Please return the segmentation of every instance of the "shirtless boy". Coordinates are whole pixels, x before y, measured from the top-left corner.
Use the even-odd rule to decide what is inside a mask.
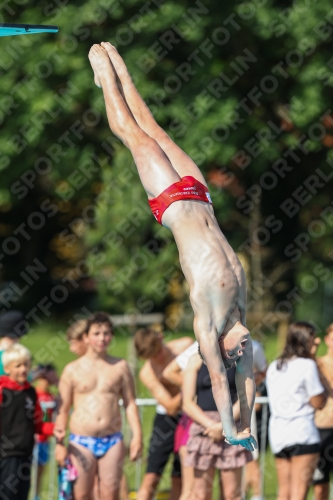
[[[333,322],[326,330],[326,336],[323,338],[328,349],[326,355],[318,358],[317,363],[321,376],[322,382],[327,392],[328,396],[326,404],[323,409],[316,411],[315,422],[320,434],[321,442],[320,456],[317,467],[314,473],[313,479],[315,498],[317,500],[328,500],[330,497],[329,491],[330,481],[330,475],[333,471],[333,458],[332,454],[333,446]]]
[[[68,453],[78,472],[78,478],[74,484],[74,500],[92,500],[92,493],[95,475],[99,476],[99,500],[118,500],[125,450],[121,430],[122,422],[119,405],[119,398],[123,399],[127,417],[133,434],[129,453],[131,461],[141,457],[142,447],[142,432],[137,407],[135,403],[134,382],[126,360],[107,355],[107,349],[113,337],[112,323],[106,313],[100,312],[88,317],[84,340],[88,348],[85,354],[65,367],[59,383],[59,390],[61,401],[55,428],[55,435],[58,441],[64,438],[70,410],[73,405],[69,426],[70,430]],[[66,455],[66,450],[62,443],[57,445],[56,456]]]
[[[137,500],[151,500],[157,488],[165,466],[174,447],[174,434],[180,415],[181,395],[178,387],[164,379],[162,374],[164,369],[175,357],[188,348],[193,341],[190,336],[164,343],[163,334],[151,328],[144,328],[137,331],[134,337],[134,342],[137,355],[146,361],[139,374],[140,379],[158,402],[149,448],[147,470],[137,496]],[[178,500],[181,490],[181,474],[179,457],[175,454],[173,463],[172,478],[172,487],[169,500]]]
[[[122,58],[111,44],[103,42],[92,46],[89,53],[89,59],[94,72],[96,85],[102,87],[110,129],[131,151],[153,213],[158,222],[172,231],[178,248],[181,266],[190,289],[190,298],[194,313],[194,330],[203,357],[209,370],[213,392],[227,441],[232,444],[241,444],[250,451],[257,445],[249,430],[255,394],[252,365],[252,345],[249,332],[245,323],[246,301],[246,288],[244,271],[236,255],[223,235],[215,218],[212,203],[205,180],[198,167],[170,138],[156,122],[134,85]],[[241,406],[241,423],[237,430],[233,417],[226,372],[236,361],[237,367],[236,384]]]

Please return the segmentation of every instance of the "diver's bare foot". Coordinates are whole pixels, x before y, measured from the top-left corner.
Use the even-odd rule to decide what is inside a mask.
[[[101,42],[101,45],[107,52],[113,65],[116,72],[121,82],[125,79],[130,77],[127,67],[123,59],[118,52],[116,48],[108,42]]]
[[[116,77],[115,72],[107,52],[104,48],[97,44],[94,44],[91,48],[89,52],[88,57],[94,73],[94,80],[96,85],[100,88],[102,87],[102,82],[106,77],[110,78],[115,81]]]

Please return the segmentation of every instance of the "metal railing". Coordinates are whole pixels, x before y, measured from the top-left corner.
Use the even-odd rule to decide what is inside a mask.
[[[268,396],[264,397],[256,397],[254,402],[262,405],[262,411],[260,439],[260,447],[261,453],[259,454],[260,472],[260,495],[263,499],[264,495],[265,473],[266,463],[266,447],[267,443],[268,415],[269,415],[268,408]],[[253,412],[254,418],[255,420],[255,412]]]
[[[261,495],[263,498],[265,476],[266,460],[267,429],[268,411],[268,397],[256,397],[255,402],[262,405],[261,431],[260,433],[261,439],[260,444],[261,452],[259,456],[261,483]],[[44,480],[44,488],[40,500],[58,500],[57,474],[58,475],[54,452],[55,444],[55,440],[50,437],[50,458],[46,472],[48,476],[47,489],[45,493],[45,477]],[[37,444],[33,455],[32,478],[29,500],[34,500],[36,496],[38,461]],[[158,404],[155,399],[145,398],[139,398],[135,400],[139,410],[140,419],[143,426],[144,414],[145,407],[154,407]],[[135,463],[134,489],[137,491],[140,486],[142,478],[142,458]],[[54,408],[56,403],[43,403],[41,406],[45,409]],[[128,424],[124,419],[124,436],[128,430]],[[119,404],[122,405],[122,400]],[[255,411],[254,416],[255,419]]]

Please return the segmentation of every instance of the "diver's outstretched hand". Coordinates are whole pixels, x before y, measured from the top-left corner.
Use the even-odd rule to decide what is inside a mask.
[[[231,438],[230,437],[225,439],[226,442],[231,445],[240,445],[250,451],[254,451],[257,447],[257,443],[255,439],[251,434],[251,432],[250,428],[246,427],[247,428],[240,428],[238,431],[236,436]]]

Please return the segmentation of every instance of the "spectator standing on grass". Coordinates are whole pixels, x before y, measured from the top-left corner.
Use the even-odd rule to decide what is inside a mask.
[[[87,323],[87,319],[79,319],[73,322],[66,332],[66,337],[69,344],[69,350],[78,357],[82,356],[86,353],[87,349],[87,345],[84,340],[84,335],[86,331]],[[125,474],[124,473],[121,480],[120,489],[120,500],[127,500],[129,491],[127,481]],[[98,499],[98,475],[96,475],[94,484],[95,498]],[[125,451],[128,453],[128,450]]]
[[[132,431],[132,439],[130,445],[130,460],[137,460],[142,454],[142,431],[137,407],[135,401],[134,381],[127,362],[123,359],[108,355],[108,348],[113,336],[113,326],[108,313],[98,312],[88,317],[83,339],[87,346],[85,354],[65,367],[59,382],[60,405],[54,433],[57,439],[56,456],[59,463],[63,465],[67,456],[67,451],[63,441],[66,434],[67,423],[69,418],[70,431],[68,452],[71,461],[78,472],[78,477],[74,483],[74,500],[92,500],[96,476],[98,476],[98,500],[118,500],[123,467],[126,451],[123,441],[122,428],[122,420],[120,411],[119,400],[123,399],[126,416]],[[70,416],[72,406],[73,410]]]
[[[140,379],[158,402],[149,447],[147,468],[137,496],[137,500],[152,500],[157,488],[168,460],[174,451],[174,440],[175,430],[180,417],[181,403],[181,394],[178,386],[171,383],[163,377],[163,370],[173,359],[187,348],[194,341],[188,336],[165,343],[162,333],[152,328],[142,328],[135,333],[134,340],[135,349],[138,357],[147,360],[139,373]],[[174,454],[170,500],[178,500],[181,492],[181,468],[178,454]]]
[[[252,453],[239,445],[233,445],[227,444],[223,436],[223,430],[221,421],[212,392],[212,385],[208,370],[201,357],[197,353],[191,356],[183,375],[183,410],[193,421],[190,428],[190,434],[187,444],[187,454],[185,460],[185,466],[190,466],[194,468],[194,478],[192,496],[197,500],[210,500],[212,495],[214,476],[216,469],[220,474],[220,482],[222,490],[222,496],[224,500],[241,500],[242,496],[241,485],[242,469],[245,464],[252,460]],[[240,415],[240,409],[235,381],[236,369],[235,363],[227,372],[228,381],[233,411],[234,420],[239,423]]]
[[[192,485],[194,477],[194,471],[193,467],[185,466],[187,451],[186,445],[191,424],[191,420],[184,412],[176,430],[176,438],[178,434],[181,445],[179,449],[179,453],[182,467],[182,477],[183,481],[182,488],[181,500],[186,500],[192,496]],[[165,369],[163,373],[164,378],[180,386],[182,385],[183,379],[182,374],[186,367],[190,357],[198,351],[198,343],[194,342],[189,348],[174,359]],[[267,362],[262,345],[257,341],[253,339],[253,368],[256,385],[256,396],[267,396],[265,382],[265,378],[267,367]],[[260,500],[260,469],[258,460],[254,460],[247,463],[246,468],[246,489],[252,488],[253,497],[250,500]],[[261,443],[261,427],[262,405],[255,403],[256,418],[257,424],[258,444],[259,450]],[[257,450],[252,454],[257,454]]]
[[[180,500],[190,500],[193,494],[194,468],[191,466],[185,466],[185,461],[187,454],[187,450],[186,446],[189,436],[189,430],[193,420],[184,412],[183,412],[175,430],[175,438],[174,451],[178,453],[180,458],[181,468],[182,484]],[[198,352],[198,342],[193,342],[187,349],[176,357],[163,371],[163,378],[176,385],[181,389],[183,384],[183,371],[186,369],[188,362],[192,355]]]
[[[193,467],[184,467],[187,453],[186,445],[191,424],[191,420],[184,412],[176,430],[176,436],[180,433],[180,440],[183,439],[179,452],[182,468],[182,476],[183,482],[181,500],[186,500],[191,497],[192,491],[192,486],[194,475],[194,471]],[[265,380],[267,368],[267,362],[263,347],[258,341],[253,340],[253,368],[256,387],[256,396],[267,396]],[[163,376],[170,381],[180,386],[182,385],[183,379],[182,373],[185,369],[191,356],[197,352],[198,348],[198,343],[194,342],[189,348],[178,356],[164,369]],[[253,495],[251,500],[260,500],[260,469],[258,460],[254,460],[247,463],[246,468],[246,489],[252,488]],[[255,406],[259,451],[261,444],[261,428],[262,406],[258,402]],[[258,454],[256,450],[252,454]],[[179,428],[181,432],[178,432]]]
[[[8,375],[0,377],[0,426],[1,430],[0,451],[0,498],[7,500],[27,500],[30,486],[30,477],[33,447],[35,442],[35,434],[50,436],[53,430],[53,423],[42,423],[43,415],[37,397],[36,390],[28,383],[27,379],[31,363],[31,355],[28,349],[18,343],[14,344],[6,349],[2,356],[4,369]]]
[[[323,409],[316,411],[315,422],[320,434],[320,457],[313,476],[314,491],[316,500],[328,500],[330,496],[329,492],[330,474],[333,470],[333,323],[328,326],[324,340],[327,347],[327,354],[317,359],[317,363],[323,384],[328,394],[327,402]]]
[[[55,408],[56,400],[50,390],[52,386],[57,386],[59,380],[55,368],[51,363],[46,365],[41,365],[38,367],[41,371],[41,375],[37,377],[34,385],[36,390],[38,401],[42,409],[44,422],[52,422],[53,418],[53,413]],[[36,500],[40,499],[40,494],[41,482],[45,467],[49,461],[49,441],[48,437],[42,434],[37,434],[37,461],[38,467],[37,471]],[[42,405],[49,405],[45,407]]]
[[[325,405],[326,396],[314,358],[320,341],[313,326],[306,322],[295,322],[290,325],[288,330],[286,344],[280,357],[269,365],[266,380],[271,414],[269,428],[269,438],[272,451],[275,455],[278,483],[278,500],[305,500],[319,456],[320,442],[320,436],[314,422],[314,414],[316,409],[320,409]]]

